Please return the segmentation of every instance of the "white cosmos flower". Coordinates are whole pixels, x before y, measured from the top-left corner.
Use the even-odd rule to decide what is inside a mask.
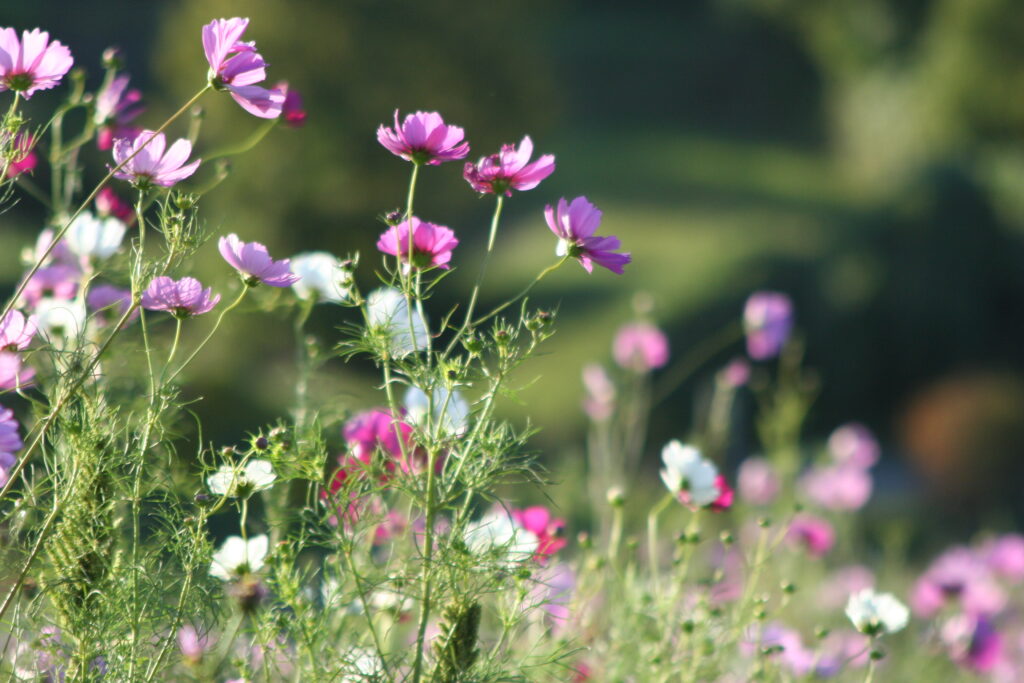
[[[207,484],[212,493],[232,497],[247,497],[253,493],[269,488],[277,478],[270,461],[254,459],[248,461],[243,469],[235,465],[223,465],[213,474],[207,478]]]
[[[291,271],[301,278],[291,285],[297,296],[304,299],[313,298],[319,301],[341,302],[345,300],[349,293],[352,277],[350,273],[342,268],[342,261],[328,252],[319,251],[299,253],[290,259]]]
[[[354,648],[345,657],[348,663],[345,668],[345,672],[341,680],[345,683],[363,683],[381,680],[385,672],[383,663],[379,655],[373,650],[366,648]]]
[[[369,326],[382,328],[387,331],[390,338],[389,351],[398,356],[403,356],[418,350],[425,350],[427,343],[427,333],[422,320],[416,315],[410,316],[409,308],[403,294],[395,288],[380,288],[367,295],[367,317]]]
[[[500,550],[509,566],[523,562],[533,557],[537,549],[539,540],[535,534],[519,526],[504,509],[498,508],[488,513],[478,520],[467,525],[464,536],[467,547],[475,554],[484,555]]]
[[[470,409],[469,405],[459,392],[441,387],[436,387],[433,391],[433,421],[446,433],[458,435],[464,434],[467,428]],[[406,422],[419,426],[425,422],[429,404],[428,398],[425,392],[417,387],[413,386],[408,389],[404,398],[404,405],[406,409]]]
[[[909,617],[909,610],[903,603],[890,593],[876,593],[872,588],[867,588],[850,595],[845,609],[845,613],[857,629],[866,634],[873,636],[881,635],[885,633],[894,633],[902,629],[907,625]]]
[[[126,225],[116,217],[98,218],[88,212],[82,212],[72,223],[65,234],[64,241],[71,252],[80,257],[104,260],[114,254],[121,245],[126,229]]]
[[[38,332],[51,344],[60,349],[68,348],[84,333],[86,326],[87,312],[83,303],[76,300],[68,300],[49,298],[43,298],[38,301],[34,309]]]
[[[698,449],[689,445],[684,445],[677,440],[673,440],[662,449],[662,459],[665,465],[661,472],[661,477],[667,488],[674,493],[687,492],[689,501],[700,508],[710,504],[719,497],[720,492],[716,482],[718,471],[714,464],[702,457]]]
[[[209,574],[226,581],[236,578],[242,574],[255,572],[263,567],[268,550],[269,542],[267,535],[263,534],[251,538],[247,541],[239,536],[232,536],[228,537],[218,551],[213,554]]]

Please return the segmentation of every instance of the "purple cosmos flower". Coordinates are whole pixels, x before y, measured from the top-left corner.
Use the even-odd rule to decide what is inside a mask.
[[[399,157],[421,164],[438,165],[443,162],[465,158],[469,151],[469,144],[463,140],[464,131],[461,127],[445,124],[439,113],[418,111],[405,117],[404,121],[399,125],[399,112],[397,108],[394,113],[394,128],[386,128],[382,123],[377,130],[377,138],[380,144]]]
[[[285,93],[277,89],[267,89],[254,84],[266,80],[265,61],[255,48],[255,42],[241,42],[240,38],[248,26],[249,18],[218,19],[203,27],[202,36],[204,51],[210,67],[209,81],[217,90],[227,90],[238,104],[249,113],[261,118],[277,118],[281,113],[285,100]]]
[[[57,41],[50,42],[48,32],[37,30],[23,31],[21,41],[18,40],[17,32],[12,28],[0,28],[0,91],[11,90],[21,94],[25,99],[29,99],[34,92],[55,87],[73,64],[73,59],[68,48]]]
[[[276,261],[271,258],[265,246],[257,242],[242,242],[235,233],[219,239],[219,250],[223,258],[242,275],[244,281],[250,286],[262,283],[276,287],[288,287],[300,278],[291,272],[289,259]]]
[[[304,126],[307,116],[302,96],[298,91],[290,87],[287,81],[281,81],[276,84],[275,88],[285,94],[285,98],[282,105],[282,116],[286,125],[295,128]]]
[[[175,317],[183,318],[208,312],[221,300],[219,295],[211,295],[211,288],[203,289],[202,284],[194,278],[186,277],[176,281],[166,276],[159,276],[152,281],[141,297],[141,306],[148,310],[171,312]]]
[[[170,148],[166,148],[166,139],[163,133],[144,130],[133,139],[115,139],[113,146],[113,154],[116,164],[121,167],[114,177],[129,181],[137,187],[145,187],[151,185],[169,187],[191,176],[197,169],[201,160],[197,159],[190,163],[186,162],[192,150],[192,144],[187,139],[178,139]]]
[[[109,284],[99,284],[90,288],[86,297],[87,306],[96,313],[95,319],[103,325],[120,319],[131,307],[132,299],[130,290],[122,288]],[[136,308],[125,323],[130,322],[139,317],[139,312]],[[107,320],[104,312],[108,312],[114,320]]]
[[[15,418],[13,411],[0,405],[0,452],[12,454],[22,448],[23,443],[19,435],[19,424]]]
[[[81,274],[78,267],[57,263],[40,269],[27,282],[22,293],[22,298],[26,304],[34,307],[42,298],[52,298],[64,300],[72,300],[77,294]]]
[[[827,554],[835,544],[835,533],[831,524],[825,519],[806,513],[798,513],[791,521],[787,534],[787,538],[789,542],[802,547],[813,557],[821,557]]]
[[[767,505],[774,501],[781,488],[780,479],[774,468],[768,460],[762,457],[749,457],[742,462],[737,473],[737,484],[740,495],[746,502],[755,505]]]
[[[35,370],[28,367],[23,367],[21,355],[6,351],[0,351],[0,392],[26,388],[30,386],[35,374]]]
[[[665,366],[669,359],[669,344],[666,335],[654,325],[646,322],[634,322],[621,327],[617,333],[613,343],[613,355],[616,361],[622,368],[642,373]]]
[[[614,236],[603,237],[593,235],[601,221],[602,213],[584,197],[580,196],[568,203],[565,198],[560,199],[555,210],[549,205],[545,207],[545,216],[548,226],[560,239],[556,251],[556,255],[576,258],[588,273],[592,271],[595,262],[615,273],[622,274],[624,266],[631,261],[630,253],[616,253],[612,251],[621,248],[620,240]]]
[[[880,453],[880,446],[869,429],[860,423],[849,423],[838,428],[829,436],[828,447],[831,456],[839,465],[847,465],[864,469],[872,467],[878,460]]]
[[[129,75],[123,74],[113,79],[97,93],[94,114],[94,120],[98,127],[97,142],[98,150],[110,150],[115,139],[122,138],[133,139],[141,132],[141,128],[129,124],[145,109],[141,105],[142,93],[137,89],[128,89]]]
[[[553,172],[555,167],[554,155],[544,154],[536,162],[528,163],[533,151],[533,143],[529,136],[525,136],[517,148],[510,144],[503,145],[499,153],[481,158],[476,164],[470,163],[465,164],[463,175],[475,191],[482,193],[501,194],[511,196],[513,189],[523,191],[535,188],[539,183]]]
[[[748,355],[755,360],[766,360],[778,355],[789,337],[793,323],[793,307],[790,298],[780,292],[762,291],[751,294],[745,305],[743,319],[744,328],[747,338]]]
[[[380,236],[377,247],[381,252],[395,256],[404,263],[406,271],[411,267],[422,268],[433,266],[448,270],[452,251],[459,243],[452,230],[446,227],[426,222],[413,216],[408,220],[391,227]],[[408,255],[410,223],[412,227],[413,254],[410,260]]]
[[[850,466],[832,465],[834,466],[816,466],[807,471],[801,478],[800,483],[803,492],[814,502],[825,509],[841,511],[857,510],[863,506],[871,496],[873,485],[870,473],[863,469]]]
[[[34,316],[26,316],[18,310],[10,310],[0,321],[0,350],[13,351],[24,350],[29,344],[36,333],[37,327]]]
[[[962,666],[980,673],[992,672],[1001,661],[1003,654],[1003,645],[1002,638],[991,619],[983,615],[962,614],[953,617],[944,624],[940,633],[941,638],[948,648],[951,658]]]

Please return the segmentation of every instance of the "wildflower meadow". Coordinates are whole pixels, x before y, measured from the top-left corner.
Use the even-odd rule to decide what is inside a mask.
[[[302,135],[313,113],[252,37],[260,20],[216,17],[178,37],[197,55],[191,91],[166,118],[153,115],[118,49],[90,55],[44,28],[0,27],[0,203],[32,207],[44,217],[35,240],[0,258],[20,264],[21,274],[0,310],[0,681],[662,682],[666,681],[1024,681],[1024,536],[1003,524],[925,556],[879,533],[872,512],[884,448],[856,414],[831,426],[825,440],[808,434],[817,396],[830,380],[809,367],[814,341],[792,293],[755,285],[722,331],[703,338],[672,339],[643,295],[616,325],[586,330],[608,348],[604,357],[568,358],[550,345],[564,315],[601,305],[592,283],[614,288],[625,272],[649,267],[632,250],[629,227],[607,228],[603,206],[585,187],[565,196],[548,190],[566,151],[522,130],[490,130],[506,144],[478,148],[473,130],[445,111],[384,109],[377,128],[359,132],[375,148],[371,166],[402,171],[401,204],[364,217],[375,250],[279,252],[253,235],[245,221],[206,221],[206,199],[235,183],[234,196],[269,191],[238,183],[231,170],[251,163],[249,151],[278,135]],[[293,336],[287,386],[265,365],[246,369],[256,380],[236,392],[271,392],[289,406],[269,422],[255,421],[225,440],[203,420],[227,399],[196,393],[206,359],[240,321]],[[549,356],[584,367],[563,413],[585,417],[574,470],[561,467],[536,444],[541,422],[521,390],[554,382],[533,368]],[[531,279],[495,304],[495,258],[514,247],[505,223],[511,205],[547,246],[514,252]],[[669,439],[655,441],[649,424],[669,393],[703,376],[694,421],[673,420]],[[458,225],[421,196],[441,184],[476,197],[491,217],[485,225]],[[207,133],[202,108],[224,110],[238,130],[255,130],[242,144]],[[535,297],[554,272],[579,284],[576,295],[551,306]],[[374,374],[358,391],[334,382],[329,368],[361,363]],[[324,409],[311,388],[328,384],[342,411]],[[309,322],[326,308],[334,315],[328,330]],[[754,434],[736,458],[735,434],[744,429]],[[464,244],[471,238],[485,246],[471,258]],[[258,334],[231,341],[261,348]],[[517,403],[528,418],[505,411]]]

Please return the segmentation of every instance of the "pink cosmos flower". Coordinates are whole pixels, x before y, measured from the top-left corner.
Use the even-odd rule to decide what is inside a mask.
[[[131,307],[132,299],[130,290],[122,288],[109,284],[99,284],[90,288],[86,297],[87,306],[96,313],[95,319],[104,325],[119,320]],[[130,322],[140,316],[137,308],[129,317],[126,323]],[[106,313],[113,319],[108,321]]]
[[[36,333],[37,327],[34,316],[26,316],[19,311],[11,309],[0,321],[0,350],[11,351],[25,350]]]
[[[615,337],[613,344],[613,356],[621,368],[641,373],[647,372],[664,366],[669,361],[669,345],[667,336],[658,327],[646,322],[634,322],[621,327]]]
[[[564,536],[564,529],[567,522],[562,518],[554,518],[549,510],[543,506],[534,506],[524,509],[511,511],[512,517],[517,524],[537,537],[538,543],[535,558],[541,562],[566,546],[567,540]]]
[[[258,242],[243,242],[233,233],[225,237],[221,237],[218,243],[220,253],[225,260],[240,273],[249,287],[261,283],[275,287],[287,287],[299,280],[299,276],[292,273],[290,269],[290,261],[287,259],[276,261],[271,258],[266,247]]]
[[[166,276],[161,276],[154,279],[142,294],[140,305],[147,310],[166,311],[179,318],[184,318],[209,312],[220,301],[220,295],[211,295],[212,288],[203,289],[202,284],[194,278],[186,277],[176,281]]]
[[[528,163],[533,151],[533,143],[529,136],[525,136],[517,148],[510,144],[503,145],[499,153],[482,158],[475,164],[467,162],[464,168],[463,176],[476,192],[511,196],[513,190],[525,191],[534,188],[554,171],[555,165],[554,156],[549,154],[543,155],[536,162]]]
[[[981,673],[992,672],[1003,658],[1003,639],[990,618],[983,615],[962,614],[953,617],[944,624],[940,633],[940,637],[948,649],[951,658],[963,667]]]
[[[755,505],[767,505],[774,501],[781,488],[780,479],[774,468],[768,460],[762,457],[750,457],[743,461],[739,468],[737,476],[737,483],[740,495],[746,502]]]
[[[1005,534],[986,543],[981,547],[979,553],[992,572],[1012,582],[1019,582],[1024,580],[1024,536],[1017,534]]]
[[[115,163],[121,167],[114,177],[128,181],[138,187],[146,187],[152,185],[170,187],[192,175],[198,167],[201,160],[197,159],[190,163],[186,162],[192,150],[192,144],[187,139],[178,139],[170,148],[166,148],[166,139],[163,133],[143,130],[132,140],[124,138],[115,140],[113,146],[113,155]]]
[[[49,42],[49,33],[38,29],[23,31],[21,41],[18,40],[17,32],[12,28],[0,28],[0,91],[13,90],[28,100],[36,90],[51,89],[57,85],[74,63],[69,49],[58,41]]]
[[[210,648],[209,635],[200,635],[192,625],[187,625],[179,629],[177,636],[179,650],[183,657],[192,665],[198,664],[202,660],[203,656]]]
[[[812,557],[821,557],[827,554],[835,544],[835,533],[831,524],[826,520],[816,516],[805,513],[798,513],[791,522],[787,534],[787,538],[790,543],[803,547]]]
[[[408,220],[391,227],[380,236],[377,247],[381,252],[395,256],[404,262],[406,271],[411,267],[422,268],[433,266],[448,270],[452,251],[459,243],[450,228],[423,221],[413,216]],[[412,227],[413,254],[410,260],[408,254],[410,223]]]
[[[609,419],[613,413],[615,407],[616,389],[604,368],[596,364],[591,364],[584,367],[582,373],[583,382],[587,393],[582,405],[585,413],[595,422],[603,422]]]
[[[863,469],[850,466],[833,465],[833,466],[816,466],[807,471],[801,478],[800,485],[805,495],[818,505],[828,510],[847,511],[859,509],[867,502],[872,493],[873,485],[870,473]]]
[[[141,132],[141,128],[129,124],[145,109],[141,105],[142,93],[137,89],[128,89],[129,75],[123,74],[113,79],[97,93],[94,114],[94,120],[98,127],[97,146],[100,150],[110,150],[115,139],[122,138],[133,139]]]
[[[780,292],[762,291],[751,294],[745,305],[743,319],[744,329],[746,334],[748,355],[755,360],[765,360],[777,356],[790,336],[793,323],[793,307],[790,298]]]
[[[850,565],[836,570],[823,582],[817,592],[816,597],[823,608],[830,609],[841,609],[846,603],[850,595],[865,589],[875,587],[875,578],[873,572],[868,567],[861,565]]]
[[[556,249],[556,255],[576,258],[588,273],[593,271],[593,263],[600,265],[617,274],[622,274],[624,266],[631,261],[630,253],[616,253],[612,251],[620,248],[620,240],[614,236],[603,237],[593,235],[601,222],[602,212],[589,202],[584,196],[574,198],[570,204],[563,198],[559,200],[556,209],[549,205],[545,207],[545,216],[548,226],[560,240]]]
[[[861,423],[849,423],[838,428],[829,436],[828,447],[831,456],[839,465],[848,465],[865,469],[872,467],[878,460],[880,453],[880,447],[871,431]]]
[[[732,506],[735,494],[733,489],[729,484],[724,475],[718,474],[715,480],[715,485],[719,491],[719,495],[715,500],[711,502],[708,508],[714,512],[721,512],[727,510]],[[684,496],[680,495],[681,500]]]
[[[307,116],[302,96],[298,91],[290,87],[287,81],[281,81],[276,84],[275,88],[285,94],[285,98],[282,105],[282,114],[285,124],[291,127],[296,128],[304,126]]]
[[[30,306],[34,306],[44,297],[66,300],[72,300],[77,294],[81,274],[78,268],[58,263],[47,267],[41,268],[29,279],[22,292],[22,299]]]
[[[43,261],[43,265],[46,266],[56,262],[64,266],[72,268],[77,272],[79,265],[79,260],[68,247],[67,242],[63,239],[56,244]],[[53,241],[55,233],[53,229],[47,228],[41,231],[33,248],[23,250],[22,261],[33,263],[40,260]]]
[[[20,354],[7,351],[0,351],[0,392],[26,388],[31,386],[36,371],[29,367],[23,367]]]
[[[95,200],[96,213],[101,217],[114,216],[129,225],[135,218],[135,213],[131,206],[117,195],[110,187],[105,187],[100,190]]]
[[[749,381],[751,373],[751,368],[749,362],[742,358],[736,358],[719,371],[716,377],[717,380],[735,389],[745,385]]]
[[[377,130],[377,141],[394,154],[415,163],[437,165],[443,162],[464,158],[469,153],[469,144],[463,140],[464,131],[461,127],[445,124],[439,113],[418,111],[406,116],[404,121],[399,125],[399,112],[397,108],[394,113],[394,128],[386,128],[382,123]]]
[[[203,27],[202,36],[204,51],[210,67],[209,80],[216,89],[228,91],[236,102],[249,113],[261,118],[277,118],[281,113],[285,100],[285,93],[277,89],[266,89],[255,84],[266,80],[265,61],[255,48],[255,43],[239,40],[249,24],[249,18],[218,19]]]
[[[395,470],[395,463],[401,461],[403,448],[408,452],[412,447],[412,427],[399,418],[394,417],[390,411],[383,408],[379,408],[359,413],[347,421],[343,428],[343,435],[349,445],[350,454],[366,465],[370,465],[378,448],[386,457],[385,466],[389,473]],[[399,433],[404,443],[399,443]],[[399,431],[396,435],[396,425]]]
[[[14,139],[13,146],[16,151],[14,157],[8,163],[6,171],[7,178],[15,178],[25,173],[30,173],[35,170],[38,164],[38,156],[34,150],[34,137],[26,133],[18,133]]]
[[[916,582],[911,595],[910,604],[915,614],[923,618],[931,618],[950,602],[957,604],[970,614],[996,615],[1006,604],[1007,596],[982,559],[966,547],[958,546],[946,551],[936,559]]]

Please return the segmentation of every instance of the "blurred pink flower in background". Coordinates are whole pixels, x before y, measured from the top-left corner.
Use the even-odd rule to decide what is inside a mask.
[[[983,544],[979,550],[980,555],[991,571],[1003,578],[1015,583],[1024,580],[1024,536],[1017,534],[1006,534],[990,540]]]
[[[957,546],[946,551],[936,559],[914,585],[910,601],[911,606],[917,617],[928,618],[934,616],[948,604],[956,604],[968,613],[990,615],[1000,612],[1006,604],[1007,595],[995,580],[986,564],[969,547]]]
[[[850,565],[836,570],[826,578],[817,593],[821,606],[827,609],[837,609],[843,607],[851,594],[856,593],[864,589],[876,587],[874,574],[868,567],[861,565]]]
[[[122,288],[109,284],[99,284],[90,288],[86,297],[87,306],[96,313],[96,318],[104,325],[120,319],[129,309],[132,303],[131,293],[129,289]],[[140,316],[137,308],[125,323],[130,322]]]
[[[103,187],[96,196],[95,203],[96,211],[99,216],[113,216],[130,225],[135,216],[133,208],[121,198],[110,187]]]
[[[747,341],[748,355],[755,360],[766,360],[777,356],[790,336],[793,324],[793,307],[790,298],[782,293],[767,291],[760,291],[752,294],[748,299],[744,308],[743,323]]]
[[[60,264],[56,264],[38,269],[25,285],[22,294],[23,301],[30,306],[35,306],[42,298],[53,298],[63,300],[70,300],[74,298],[78,290],[81,273],[76,267]]]
[[[877,463],[880,453],[880,447],[872,432],[865,425],[858,423],[848,423],[836,429],[830,436],[828,442],[828,448],[831,456],[837,464],[858,467],[864,469],[870,468]]]
[[[1003,655],[1003,640],[991,619],[983,615],[960,614],[949,619],[941,627],[940,638],[947,647],[950,657],[961,666],[980,673],[992,672],[1001,662]]]
[[[811,501],[825,509],[840,511],[851,511],[859,509],[864,506],[872,494],[873,484],[870,473],[858,467],[833,465],[829,466],[816,465],[803,474],[798,482],[801,490]]]
[[[750,362],[743,358],[736,358],[730,362],[720,370],[716,377],[717,380],[735,389],[745,385],[750,380],[751,370]]]
[[[276,84],[275,88],[285,94],[285,98],[282,104],[282,117],[286,125],[290,127],[296,128],[304,126],[307,118],[307,114],[301,94],[295,89],[291,87],[287,81],[281,81]]]
[[[614,411],[615,405],[616,389],[604,368],[597,364],[589,364],[582,369],[582,377],[586,393],[583,403],[583,411],[595,422],[603,422],[609,419]]]
[[[536,559],[543,560],[565,547],[567,540],[564,536],[565,519],[553,517],[550,511],[545,506],[535,506],[519,510],[513,509],[511,513],[514,521],[522,527],[536,536],[538,540]]]
[[[6,174],[8,178],[15,178],[24,173],[30,173],[35,170],[38,164],[38,156],[34,148],[34,139],[32,135],[23,132],[17,134],[13,142],[14,156],[8,163],[6,170]]]
[[[407,115],[400,125],[399,120],[399,109],[394,110],[394,128],[388,128],[381,124],[377,131],[377,138],[379,143],[394,154],[409,161],[431,165],[464,158],[469,153],[469,144],[464,139],[464,128],[444,123],[440,113],[419,111]]]
[[[806,513],[798,513],[792,518],[787,533],[787,540],[792,544],[804,548],[811,556],[821,557],[827,554],[835,544],[835,532],[831,524],[825,519]]]
[[[621,327],[614,338],[613,347],[613,356],[620,367],[642,373],[663,367],[669,361],[669,344],[667,336],[653,324],[645,322],[633,322]]]
[[[781,485],[780,480],[774,468],[768,460],[762,457],[749,457],[742,462],[737,473],[737,484],[740,496],[744,501],[754,505],[767,505],[774,501],[780,491]]]
[[[535,162],[528,163],[533,153],[533,143],[529,136],[525,136],[518,147],[510,144],[503,145],[499,153],[483,157],[475,164],[467,162],[464,167],[464,177],[474,190],[481,193],[512,195],[512,190],[523,191],[533,189],[555,170],[555,157],[549,154],[543,155]]]
[[[452,251],[459,243],[452,230],[446,227],[423,221],[413,215],[410,219],[391,227],[381,235],[376,246],[381,252],[395,256],[403,263],[407,273],[410,267],[421,268],[432,266],[448,270]],[[412,232],[413,252],[409,257],[409,242],[410,224]]]
[[[36,91],[54,88],[70,69],[74,61],[69,49],[58,41],[50,41],[48,32],[37,29],[23,31],[20,42],[16,31],[12,28],[0,28],[0,91],[13,90],[28,100]]]
[[[127,89],[130,78],[126,73],[114,78],[97,93],[94,114],[94,120],[98,127],[97,136],[97,147],[101,150],[111,149],[114,140],[119,138],[134,139],[141,131],[141,127],[130,125],[130,122],[139,116],[145,108],[140,104],[143,94],[137,89]]]

